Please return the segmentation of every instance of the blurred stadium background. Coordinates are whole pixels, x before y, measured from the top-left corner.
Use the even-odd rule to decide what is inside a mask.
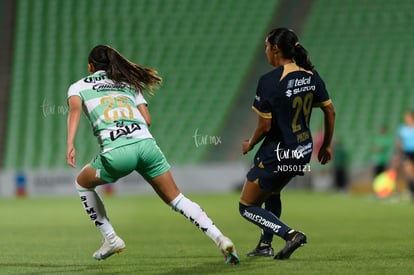
[[[164,79],[163,85],[148,101],[153,120],[151,131],[173,167],[179,185],[190,190],[228,190],[241,183],[253,157],[252,153],[247,156],[241,154],[241,141],[250,137],[256,122],[256,115],[250,109],[259,76],[273,68],[267,62],[264,52],[264,38],[270,29],[281,26],[290,27],[298,33],[302,43],[309,51],[311,59],[325,81],[337,111],[335,139],[340,140],[349,157],[350,189],[357,190],[359,186],[368,186],[372,179],[372,139],[384,124],[393,136],[401,122],[403,111],[412,108],[412,74],[414,66],[413,39],[409,29],[414,25],[414,3],[410,0],[390,1],[384,0],[125,0],[0,0],[1,47],[0,54],[0,172],[0,195],[13,196],[21,186],[28,195],[65,194],[73,192],[73,181],[77,173],[65,164],[66,134],[66,91],[70,84],[87,74],[87,55],[95,44],[109,44],[134,62],[156,68]],[[77,137],[77,157],[78,169],[98,152],[98,147],[84,116]],[[297,180],[297,186],[330,189],[334,184],[332,174],[333,164],[323,168],[315,162],[311,164],[311,175]],[[143,191],[148,188],[139,177],[134,177],[117,186],[119,192]],[[315,134],[320,130],[323,123],[321,111],[314,110],[311,124]]]

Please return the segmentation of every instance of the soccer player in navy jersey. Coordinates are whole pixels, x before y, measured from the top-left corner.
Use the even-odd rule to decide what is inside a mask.
[[[258,122],[251,138],[242,143],[242,150],[245,155],[257,144],[263,140],[254,158],[254,164],[247,174],[247,178],[240,197],[239,210],[243,217],[261,228],[261,234],[259,242],[254,250],[246,256],[274,256],[274,259],[288,259],[295,250],[305,244],[307,239],[305,234],[292,228],[280,220],[281,210],[280,192],[292,178],[310,170],[309,163],[312,155],[313,145],[309,123],[313,107],[320,107],[324,114],[324,137],[322,145],[318,153],[318,159],[321,164],[327,164],[332,158],[331,142],[334,130],[335,111],[323,81],[313,66],[308,56],[307,51],[299,42],[297,35],[292,30],[285,28],[275,28],[266,36],[266,55],[270,64],[276,68],[261,77],[258,83],[256,94],[252,108],[258,115]],[[286,241],[285,245],[275,256],[272,246],[273,235],[277,235]]]

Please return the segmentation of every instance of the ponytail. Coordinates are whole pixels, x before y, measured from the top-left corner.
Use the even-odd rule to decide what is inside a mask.
[[[298,42],[296,42],[294,46],[294,54],[293,59],[298,66],[303,68],[306,70],[312,70],[314,66],[313,65],[309,59],[307,50]]]
[[[133,63],[124,57],[116,50],[106,45],[97,45],[91,52],[88,59],[93,65],[96,70],[105,70],[107,74],[108,78],[116,82],[125,82],[133,86],[138,91],[146,91],[150,93],[162,83],[162,78],[160,77],[155,69],[146,67]]]

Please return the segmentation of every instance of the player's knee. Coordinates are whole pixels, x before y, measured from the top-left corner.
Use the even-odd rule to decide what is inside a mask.
[[[96,187],[96,186],[90,184],[90,182],[86,181],[85,178],[80,175],[79,174],[76,180],[76,185],[82,188],[88,189],[92,189]]]

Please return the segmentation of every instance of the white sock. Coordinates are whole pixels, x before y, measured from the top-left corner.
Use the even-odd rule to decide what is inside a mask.
[[[190,200],[180,193],[173,201],[169,204],[173,210],[179,212],[183,215],[194,224],[217,244],[219,237],[223,235],[219,229],[215,226],[213,222],[208,216],[205,211],[202,210],[200,206],[196,203]]]
[[[86,212],[92,221],[95,225],[100,231],[104,238],[107,239],[111,237],[116,235],[114,230],[107,216],[105,208],[102,200],[94,188],[89,189],[81,186],[75,181],[76,188],[78,192],[81,199],[82,204]]]

